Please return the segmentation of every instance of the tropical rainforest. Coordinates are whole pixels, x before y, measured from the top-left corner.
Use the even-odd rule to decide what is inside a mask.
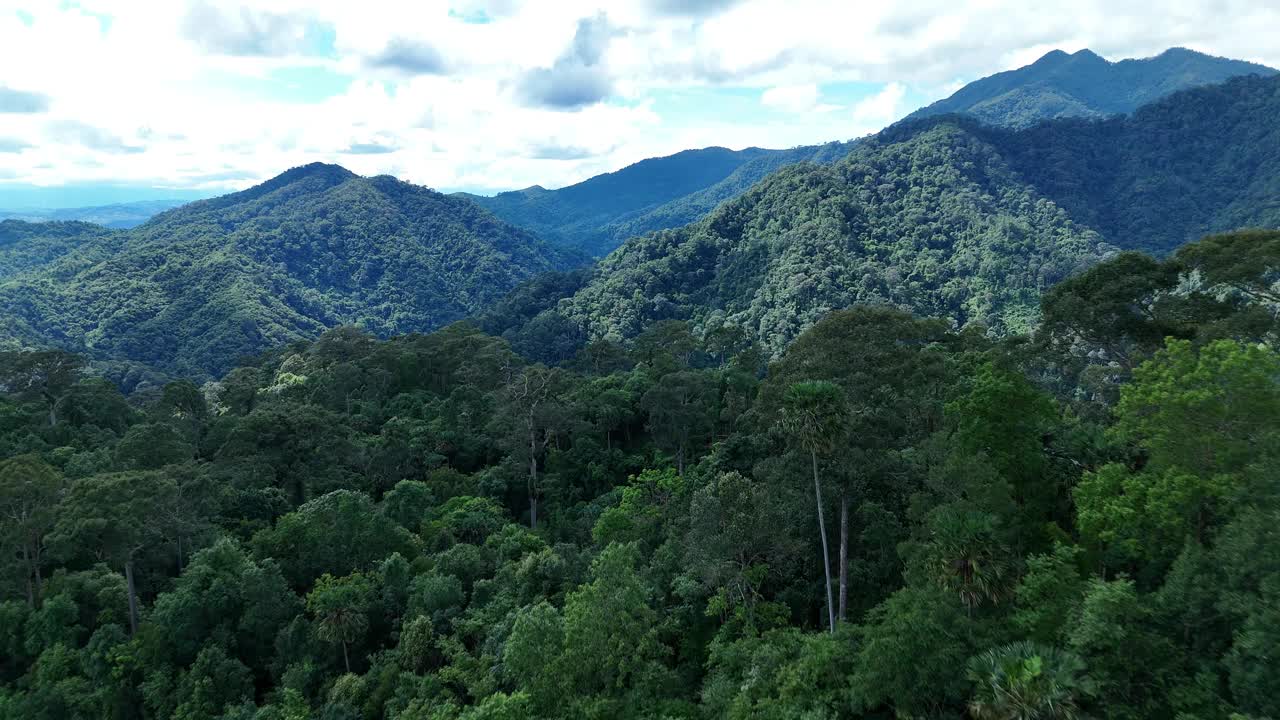
[[[82,222],[0,224],[0,720],[749,720],[1076,720],[1263,720],[1280,717],[1280,378],[1280,77],[1265,73],[1185,90],[1239,70],[1179,50],[1143,64],[1105,66],[1108,103],[1069,119],[997,122],[977,111],[913,118],[859,141],[781,151],[708,149],[650,161],[558,191],[532,189],[484,201],[312,163],[239,193],[176,207],[124,231]],[[1006,99],[1062,91],[1097,63],[1080,54],[1046,56],[1035,73],[989,78],[955,97],[1044,115],[1059,104]]]
[[[66,351],[9,352],[0,357],[0,510],[6,547],[0,629],[0,718],[905,718],[1263,718],[1280,714],[1275,679],[1280,671],[1280,487],[1272,470],[1280,444],[1280,374],[1273,284],[1280,267],[1280,233],[1258,231],[1210,237],[1162,260],[1126,251],[1048,290],[1038,332],[999,338],[886,306],[862,305],[826,314],[772,362],[747,335],[723,329],[698,335],[683,321],[656,322],[627,346],[601,339],[559,367],[531,363],[468,323],[382,341],[348,326],[268,352],[201,386],[182,380],[127,398]]]
[[[250,190],[190,204],[162,213],[138,228],[101,239],[87,223],[0,223],[0,305],[10,310],[0,320],[0,344],[23,346],[50,343],[123,363],[117,378],[131,387],[144,366],[191,377],[219,376],[233,367],[236,360],[295,340],[317,337],[326,327],[356,323],[381,336],[435,329],[471,314],[504,296],[513,286],[541,272],[575,265],[580,259],[502,221],[470,202],[386,177],[362,178],[338,166],[317,164],[294,169]],[[105,255],[100,246],[107,241],[120,245]]]
[[[996,128],[959,115],[903,122],[861,142],[843,159],[831,165],[802,164],[783,168],[694,224],[631,239],[560,296],[526,291],[522,312],[492,318],[489,327],[532,356],[553,362],[562,348],[547,337],[631,338],[656,320],[689,320],[703,333],[723,324],[741,328],[775,354],[825,313],[855,303],[887,303],[963,325],[976,324],[1002,332],[1026,332],[1039,321],[1039,300],[1045,288],[1123,248],[1163,256],[1200,235],[1239,228],[1280,226],[1280,76],[1253,76],[1177,93],[1130,116],[1101,120],[1064,119],[1022,130]]]

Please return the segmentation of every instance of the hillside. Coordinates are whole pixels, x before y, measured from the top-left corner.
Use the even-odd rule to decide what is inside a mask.
[[[488,197],[463,194],[512,224],[530,229],[551,242],[601,257],[635,234],[687,224],[701,218],[722,201],[734,197],[777,168],[806,160],[831,162],[849,151],[847,142],[782,150],[751,148],[735,151],[717,147],[683,151],[674,155],[644,160],[612,173],[603,174],[564,188],[548,190],[538,186]]]
[[[145,200],[140,201],[88,207],[45,209],[24,208],[16,209],[0,209],[0,219],[24,220],[30,222],[67,221],[77,221],[91,223],[115,229],[128,229],[144,223],[156,214],[182,204],[183,200]]]
[[[103,259],[118,249],[122,236],[98,225],[81,222],[58,222],[36,223],[10,219],[0,221],[0,283],[8,278],[46,266],[74,252],[82,263]]]
[[[1172,48],[1155,57],[1111,62],[1086,49],[1070,54],[1055,49],[1030,65],[990,76],[968,84],[949,97],[912,113],[908,119],[955,113],[968,114],[988,124],[1017,128],[1028,127],[1042,120],[1066,117],[1100,118],[1129,113],[1144,105],[1184,89],[1223,82],[1232,77],[1254,74],[1273,75],[1277,71],[1258,64],[1207,55],[1183,48]]]
[[[1184,91],[1127,117],[1098,121],[1064,119],[1020,131],[1004,130],[956,116],[903,123],[865,141],[835,166],[802,165],[782,170],[694,225],[635,238],[601,262],[592,281],[534,319],[527,327],[575,327],[586,337],[632,337],[655,319],[690,319],[706,330],[724,323],[740,326],[775,353],[825,312],[860,302],[887,303],[964,324],[980,323],[1000,332],[1026,330],[1034,321],[1041,291],[1079,267],[1095,262],[1116,247],[1164,254],[1203,234],[1245,227],[1280,227],[1280,76],[1235,79],[1226,84]]]
[[[902,142],[857,149],[837,166],[800,165],[780,171],[695,225],[633,239],[599,264],[596,280],[560,305],[558,311],[596,336],[631,337],[655,319],[691,319],[708,328],[722,323],[742,326],[775,353],[826,312],[858,303],[888,303],[912,308],[921,314],[952,318],[958,323],[981,322],[1002,330],[1025,330],[1034,322],[1040,290],[1110,251],[1096,234],[1072,222],[1066,213],[1024,185],[991,147],[957,127],[943,125]]]
[[[533,274],[566,266],[570,258],[523,231],[503,223],[473,203],[385,177],[361,178],[338,166],[315,164],[294,169],[251,189],[173,209],[124,234],[118,253],[92,263],[75,252],[0,284],[0,304],[16,309],[3,319],[0,334],[6,344],[55,345],[84,350],[97,357],[138,361],[192,375],[219,375],[239,357],[317,334],[337,324],[356,324],[382,335],[431,330],[475,312]]]

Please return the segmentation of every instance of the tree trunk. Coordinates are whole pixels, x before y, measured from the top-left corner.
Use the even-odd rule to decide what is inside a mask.
[[[537,525],[537,472],[536,439],[531,428],[529,435],[530,449],[530,465],[529,469],[530,475],[528,492],[530,507],[530,525],[531,529],[536,529]]]
[[[849,501],[847,492],[841,492],[840,519],[839,581],[838,620],[844,622],[847,618],[848,574],[849,511]]]
[[[347,642],[342,639],[341,644],[344,660],[344,665],[348,674],[350,674],[351,670],[349,660],[347,646]]]
[[[42,552],[38,539],[33,545],[30,552],[30,561],[32,577],[34,580],[34,596],[35,604],[39,606],[42,602],[43,594],[41,568],[42,562],[41,558]]]
[[[138,614],[136,593],[134,577],[134,569],[132,556],[125,562],[125,570],[127,589],[129,611],[130,631],[131,637],[136,634],[138,626]]]
[[[828,545],[825,527],[816,453],[811,451],[812,468],[815,487],[815,495],[817,507],[817,515],[823,553],[823,564],[829,625],[829,630],[833,635],[835,631],[835,609],[833,604]]]
[[[26,585],[28,604],[31,609],[35,609],[35,596],[33,579],[30,573],[31,567],[31,561],[28,552],[28,547],[24,544],[22,549],[24,564],[27,569]]]
[[[683,443],[680,443],[677,447],[676,457],[678,474],[679,476],[683,477],[684,471],[684,456],[685,452]]]

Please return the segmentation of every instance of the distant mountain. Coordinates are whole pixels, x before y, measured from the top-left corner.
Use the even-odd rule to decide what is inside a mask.
[[[447,196],[385,176],[365,178],[333,165],[314,164],[294,169],[246,191],[189,204],[163,213],[142,226],[118,235],[118,249],[104,258],[89,248],[60,253],[0,281],[0,305],[10,310],[0,320],[0,345],[57,345],[88,352],[96,357],[137,361],[191,375],[218,375],[241,357],[302,338],[310,338],[337,324],[358,324],[381,335],[431,330],[476,312],[531,275],[572,265],[575,258],[500,220],[467,199]],[[5,223],[14,246],[35,247],[69,227],[63,225],[27,226]]]
[[[0,209],[0,220],[11,219],[33,222],[64,221],[79,221],[96,224],[115,229],[127,229],[142,224],[158,213],[180,205],[188,201],[173,199],[148,200],[89,207],[45,209],[37,208],[15,209]]]
[[[912,113],[908,120],[951,113],[965,113],[990,124],[1016,128],[1028,127],[1042,120],[1066,117],[1101,118],[1116,114],[1126,114],[1177,91],[1222,82],[1233,77],[1255,74],[1265,76],[1275,74],[1276,70],[1258,64],[1207,55],[1182,48],[1172,48],[1155,57],[1111,62],[1086,49],[1072,54],[1054,50],[1028,66],[990,76],[968,84],[951,96]]]
[[[633,235],[654,230],[680,226],[699,219],[722,201],[736,196],[766,175],[780,167],[802,161],[831,162],[847,153],[850,143],[833,143],[782,150],[752,148],[736,151],[716,147],[685,151],[669,156],[649,159],[554,191],[538,186],[488,197],[459,193],[486,207],[508,222],[531,230],[554,243],[603,256]]]
[[[602,261],[586,282],[570,283],[568,297],[538,299],[544,308],[535,314],[529,291],[512,316],[533,318],[504,330],[519,345],[550,328],[562,336],[627,338],[657,319],[688,319],[703,329],[735,324],[776,352],[826,312],[856,303],[885,303],[998,331],[1026,329],[1036,322],[1040,292],[1063,277],[1121,247],[1163,254],[1206,233],[1246,227],[1280,227],[1280,76],[1244,78],[1178,93],[1126,117],[1103,120],[1062,119],[1023,130],[1001,129],[958,115],[902,123],[862,142],[834,166],[800,165],[782,169],[693,225],[634,238]]]
[[[736,197],[770,173],[798,162],[831,163],[847,155],[854,143],[834,143],[783,150],[706,148],[650,159],[555,191],[536,186],[491,197],[466,195],[509,222],[527,228],[554,243],[602,257],[632,236],[691,223],[705,216],[721,202]],[[1176,47],[1152,58],[1111,62],[1086,49],[1073,54],[1055,50],[1029,66],[987,77],[969,84],[950,97],[912,113],[907,120],[953,113],[967,114],[989,124],[1015,128],[1027,127],[1045,119],[1068,117],[1100,118],[1134,112],[1138,107],[1184,89],[1221,82],[1245,74],[1271,75],[1277,71],[1261,65],[1211,56]]]

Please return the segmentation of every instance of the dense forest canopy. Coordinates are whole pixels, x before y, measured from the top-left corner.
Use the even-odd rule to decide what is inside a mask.
[[[0,305],[6,308],[0,346],[58,346],[89,353],[100,359],[134,362],[191,377],[221,375],[239,359],[295,340],[315,338],[328,327],[354,323],[380,335],[432,330],[478,311],[530,276],[576,263],[579,259],[495,218],[475,204],[385,177],[362,178],[336,166],[317,164],[296,168],[250,190],[190,204],[162,213],[138,228],[116,235],[95,234],[82,224],[27,224],[5,220],[0,233]],[[110,254],[100,251],[103,242],[112,243]]]
[[[981,325],[996,332],[1025,332],[1037,322],[1039,297],[1052,284],[1120,248],[1165,255],[1203,233],[1251,227],[1280,227],[1280,76],[1238,78],[1224,84],[1181,92],[1127,117],[1098,121],[1066,119],[1012,132],[956,115],[901,123],[859,143],[847,157],[829,166],[805,164],[780,170],[694,225],[634,238],[598,264],[594,275],[559,295],[521,291],[523,309],[504,320],[501,306],[492,309],[486,325],[525,352],[546,360],[560,360],[564,339],[631,338],[656,320],[686,319],[705,332],[720,326],[738,328],[774,354],[825,313],[858,302],[887,303],[962,325]]]
[[[1071,117],[1099,119],[1128,113],[1180,90],[1220,83],[1234,77],[1252,75],[1267,76],[1275,74],[1276,70],[1259,64],[1207,55],[1184,48],[1172,48],[1154,57],[1110,62],[1086,48],[1071,54],[1058,50],[1051,51],[1030,65],[990,76],[968,84],[949,97],[913,112],[908,119],[962,112],[992,126],[1026,128],[1048,119]]]
[[[1040,331],[998,339],[880,304],[828,312],[771,361],[749,337],[672,320],[651,323],[629,344],[598,340],[562,366],[537,365],[468,323],[382,341],[350,326],[277,348],[203,385],[183,380],[126,397],[65,351],[0,353],[0,718],[438,719],[525,718],[1167,718],[1222,720],[1280,716],[1275,680],[1280,673],[1280,486],[1272,469],[1280,451],[1280,357],[1276,350],[1280,232],[1257,231],[1206,238],[1165,259],[1123,252],[1044,292]]]

